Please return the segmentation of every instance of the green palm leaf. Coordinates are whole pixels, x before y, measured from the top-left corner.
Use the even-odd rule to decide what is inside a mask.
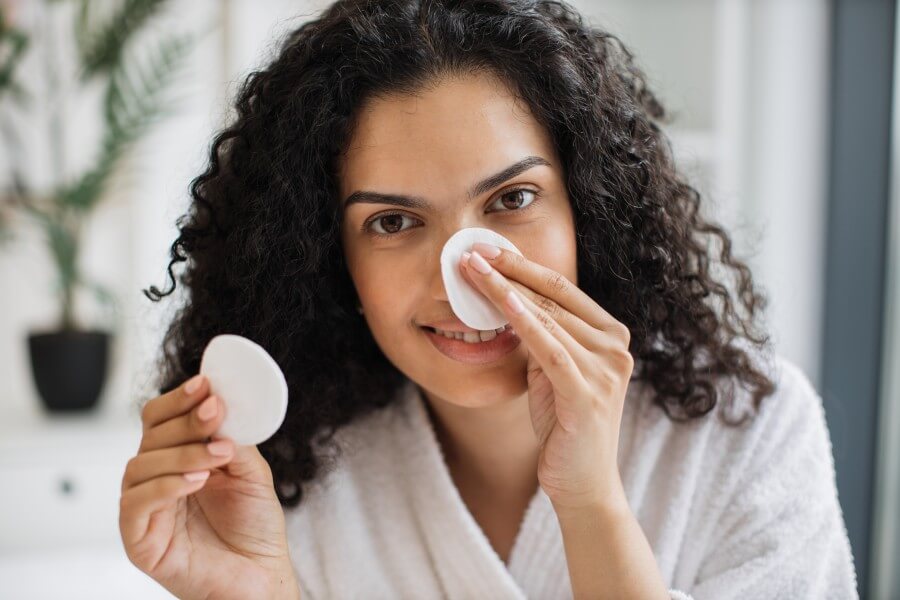
[[[100,150],[100,154],[95,166],[57,196],[59,203],[79,211],[89,211],[102,196],[104,185],[127,149],[159,117],[170,111],[172,107],[166,103],[162,93],[183,63],[194,41],[193,36],[187,34],[179,37],[170,37],[159,42],[147,59],[122,62],[111,71],[104,101],[105,131]]]
[[[102,303],[115,309],[115,298],[109,290],[84,276],[77,267],[82,222],[104,195],[106,184],[128,150],[158,119],[175,108],[172,99],[163,96],[200,35],[170,36],[135,49],[135,39],[169,0],[114,0],[105,4],[89,0],[45,0],[51,3],[78,2],[74,23],[75,50],[80,60],[78,76],[82,87],[103,85],[102,107],[103,127],[100,147],[92,167],[74,181],[61,183],[43,202],[30,194],[17,172],[12,172],[13,192],[8,208],[22,210],[35,219],[45,233],[49,250],[57,270],[57,285],[62,301],[62,327],[74,327],[74,289],[80,285],[93,292]],[[8,27],[0,9],[0,97],[7,95],[23,101],[27,92],[15,82],[14,69],[24,54],[28,40],[24,33]],[[15,145],[15,136],[0,124],[3,143]],[[0,222],[5,219],[0,210]]]
[[[0,8],[0,97],[4,92],[9,92],[20,102],[26,99],[25,91],[14,78],[14,72],[29,44],[29,40],[25,32],[7,25],[5,16],[2,8]]]
[[[127,41],[162,8],[168,0],[125,0],[105,23],[98,27],[92,24],[92,16],[89,7],[89,0],[81,0],[76,41],[81,57],[82,70],[81,75],[82,80],[86,80],[101,72],[107,72],[115,68],[120,63]],[[99,30],[90,31],[95,28]]]

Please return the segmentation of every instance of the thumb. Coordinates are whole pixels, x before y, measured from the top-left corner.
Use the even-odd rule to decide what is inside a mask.
[[[256,445],[234,445],[235,450],[232,460],[223,466],[229,475],[250,482],[268,486],[274,486],[272,472],[268,463],[259,451]]]

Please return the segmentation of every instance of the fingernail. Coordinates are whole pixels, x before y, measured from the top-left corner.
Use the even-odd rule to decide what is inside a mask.
[[[470,252],[464,252],[462,255],[462,260],[463,264],[467,264],[471,254]]]
[[[483,274],[487,274],[491,272],[491,267],[481,256],[478,252],[472,252],[468,262],[479,272]]]
[[[224,440],[220,440],[207,444],[208,451],[212,454],[216,456],[225,456],[229,454],[231,450],[231,446],[229,442]]]
[[[483,256],[488,259],[493,259],[499,256],[501,252],[500,248],[496,246],[482,242],[478,242],[473,245],[473,249],[479,253]]]
[[[205,479],[209,476],[210,472],[208,470],[204,471],[185,472],[183,475],[184,478],[189,481],[201,481]]]
[[[217,403],[216,396],[211,396],[203,402],[198,410],[198,417],[204,421],[212,419],[216,415],[217,409]]]
[[[523,304],[516,294],[514,290],[510,290],[506,296],[506,300],[507,304],[513,312],[517,314],[521,314],[525,309]]]
[[[201,387],[203,375],[201,374],[196,375],[186,382],[184,390],[187,394],[191,394],[195,392]]]

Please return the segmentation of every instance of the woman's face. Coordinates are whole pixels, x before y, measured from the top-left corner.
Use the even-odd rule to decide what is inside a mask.
[[[530,260],[553,269],[577,284],[576,247],[573,217],[564,181],[564,171],[548,133],[500,81],[485,74],[461,79],[447,79],[415,96],[392,96],[371,100],[361,113],[338,174],[343,216],[341,236],[347,264],[369,327],[380,349],[401,372],[432,394],[457,405],[475,407],[509,400],[528,391],[525,376],[527,352],[523,342],[502,357],[483,363],[461,362],[442,353],[433,345],[422,324],[455,318],[444,287],[439,258],[445,242],[458,230],[470,227],[490,228],[508,239]],[[501,181],[495,181],[469,198],[475,185],[529,157],[540,157],[549,164],[537,164]],[[415,202],[404,205],[391,204],[389,199],[369,197],[347,204],[346,199],[359,191],[415,198]]]

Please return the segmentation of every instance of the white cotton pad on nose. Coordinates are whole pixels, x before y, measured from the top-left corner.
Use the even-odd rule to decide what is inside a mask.
[[[226,407],[226,416],[216,435],[231,437],[237,445],[254,445],[264,442],[276,432],[285,418],[288,398],[288,387],[283,373],[273,358],[258,344],[242,336],[222,333],[210,341],[203,352],[200,370],[209,380],[211,392],[222,399]]]
[[[509,322],[501,310],[495,307],[491,301],[466,281],[460,272],[459,264],[463,253],[471,250],[471,246],[477,242],[488,243],[523,255],[508,239],[490,229],[473,227],[459,230],[447,240],[442,251],[440,260],[443,281],[452,310],[461,321],[471,328],[483,330],[497,329]]]

